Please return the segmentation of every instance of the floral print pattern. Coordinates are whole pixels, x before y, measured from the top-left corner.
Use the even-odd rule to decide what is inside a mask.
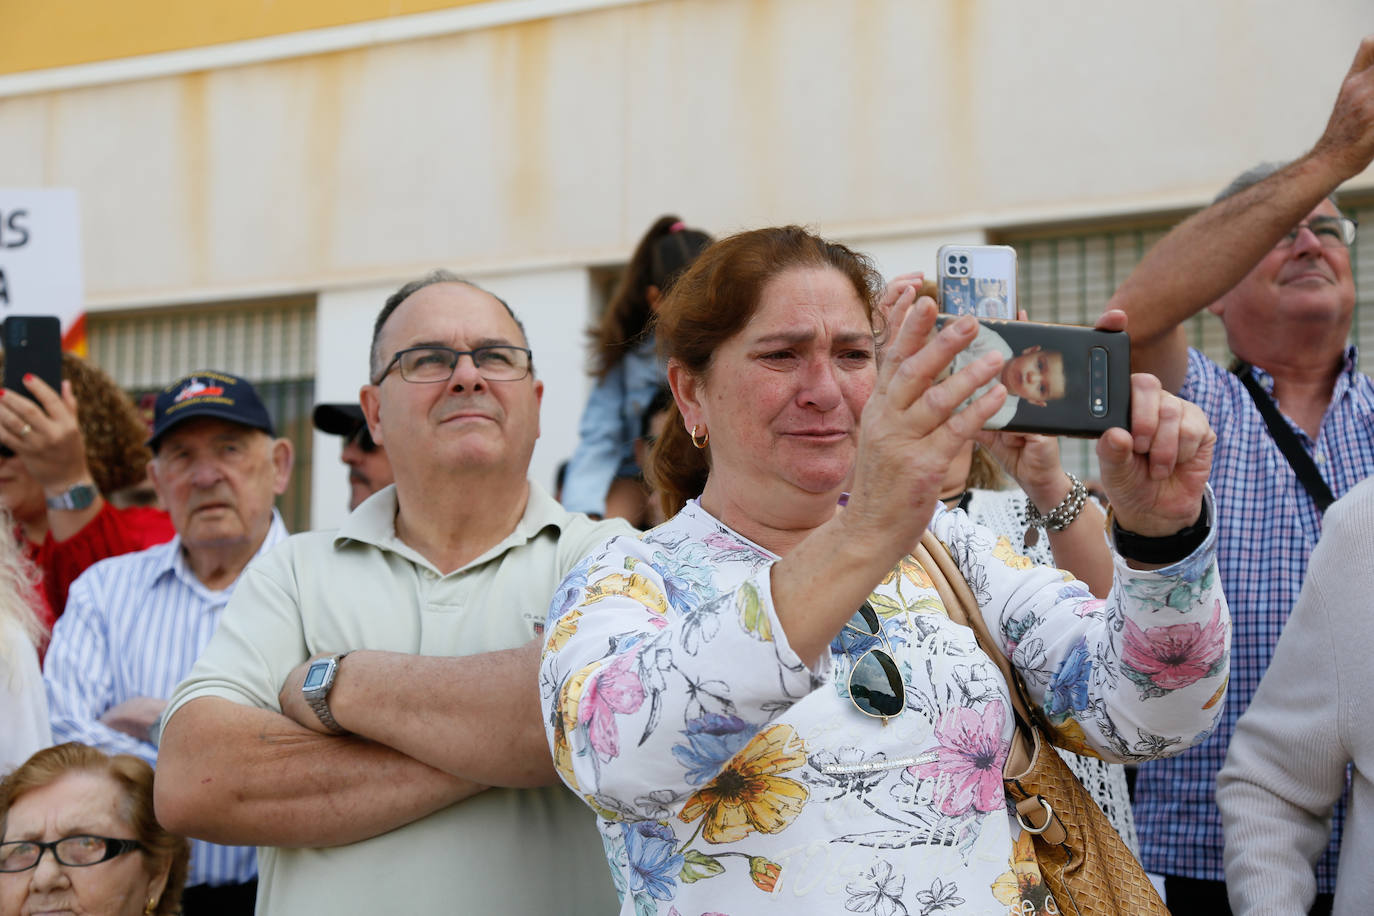
[[[822,658],[803,660],[791,649],[771,603],[770,555],[691,503],[676,518],[637,539],[617,538],[577,567],[551,602],[540,680],[548,735],[559,774],[594,809],[624,916],[781,913],[1056,913],[1025,835],[1007,809],[1001,775],[1013,730],[1007,686],[968,628],[950,622],[925,570],[909,556],[876,586],[869,599],[882,627],[881,638],[845,628]],[[1137,760],[1181,750],[1209,734],[1227,672],[1230,623],[1214,572],[1211,539],[1186,561],[1164,570],[1138,571],[1117,562],[1117,588],[1105,603],[1057,570],[1033,566],[962,514],[938,511],[932,527],[958,561],[994,631],[1062,742],[1112,760]],[[905,707],[887,722],[863,715],[848,698],[849,671],[874,646],[890,649],[903,680]]]

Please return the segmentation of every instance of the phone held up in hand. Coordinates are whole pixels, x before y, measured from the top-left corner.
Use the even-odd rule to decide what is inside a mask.
[[[10,315],[0,325],[0,342],[3,346],[4,358],[3,387],[36,400],[23,381],[25,376],[31,374],[43,380],[56,391],[61,391],[61,339],[60,320],[54,316],[34,316]],[[14,452],[0,444],[0,456],[10,457]]]
[[[1016,251],[1010,246],[986,245],[943,245],[937,253],[941,311],[955,315],[971,314],[975,317],[1014,320],[1017,316],[1017,298]]]
[[[1008,390],[1003,406],[983,426],[987,429],[1094,438],[1113,427],[1130,428],[1130,357],[1128,334],[1075,326],[979,318],[979,333],[966,349],[955,356],[950,372],[954,372],[991,351],[1001,353],[1004,359],[1001,375],[975,393],[971,402],[999,380]],[[952,315],[937,316],[937,328],[955,320]]]

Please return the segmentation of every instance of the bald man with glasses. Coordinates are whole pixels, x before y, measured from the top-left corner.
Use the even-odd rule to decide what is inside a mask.
[[[527,477],[543,390],[523,328],[506,302],[444,271],[398,289],[378,315],[360,408],[370,437],[387,450],[396,482],[363,502],[337,531],[299,534],[248,572],[212,643],[168,705],[157,791],[158,819],[184,835],[234,837],[260,847],[258,913],[612,913],[617,905],[591,812],[556,780],[539,708],[538,657],[549,602],[564,575],[608,537],[632,531],[623,521],[595,522],[567,511]]]

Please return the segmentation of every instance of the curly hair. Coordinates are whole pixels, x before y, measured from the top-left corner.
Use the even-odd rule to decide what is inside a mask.
[[[107,495],[142,482],[151,454],[145,444],[149,431],[130,398],[103,370],[73,354],[62,353],[62,371],[64,380],[70,381],[77,403],[77,420],[84,442],[88,467],[99,491]],[[4,356],[0,353],[0,369]]]
[[[170,863],[168,878],[155,911],[155,916],[172,916],[180,911],[180,900],[188,873],[190,853],[189,844],[183,837],[169,832],[156,820],[153,802],[153,770],[145,761],[128,754],[109,755],[98,749],[74,741],[40,750],[0,781],[0,832],[4,827],[10,810],[16,801],[29,792],[45,787],[71,772],[89,772],[108,776],[117,784],[122,794],[121,812],[142,848],[151,875],[164,863]]]

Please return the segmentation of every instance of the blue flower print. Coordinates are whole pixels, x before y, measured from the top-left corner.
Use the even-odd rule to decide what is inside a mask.
[[[1061,664],[1048,686],[1045,704],[1045,712],[1054,723],[1062,722],[1075,712],[1086,708],[1089,702],[1088,693],[1089,680],[1092,672],[1092,663],[1085,636],[1073,648]]]
[[[589,572],[592,564],[592,557],[583,558],[583,560],[567,574],[552,598],[546,623],[550,631],[559,619],[573,608],[581,597],[581,593],[587,585]]]
[[[684,857],[674,852],[675,840],[672,829],[666,825],[650,821],[642,821],[624,826],[626,849],[630,871],[629,890],[637,898],[645,894],[657,900],[671,900],[674,896],[676,877],[684,866]]]
[[[688,770],[686,777],[691,785],[701,785],[714,778],[731,758],[748,743],[754,732],[744,720],[732,715],[707,714],[689,721],[683,734],[687,737],[689,745],[677,744],[672,749],[672,753]]]

